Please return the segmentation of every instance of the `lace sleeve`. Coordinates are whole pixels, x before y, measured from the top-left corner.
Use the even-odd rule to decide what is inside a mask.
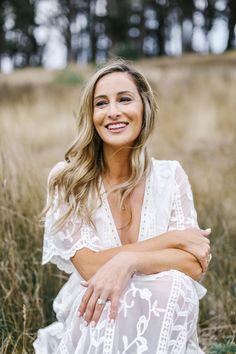
[[[70,259],[75,253],[78,250],[85,247],[97,252],[101,249],[100,244],[100,240],[96,234],[95,230],[91,227],[82,222],[76,217],[69,217],[62,229],[54,233],[53,226],[55,223],[65,212],[65,206],[62,205],[58,206],[57,197],[55,194],[53,204],[47,213],[45,221],[43,251],[42,264],[49,262],[56,264],[59,269],[64,271],[67,273],[72,273],[75,269]],[[61,165],[59,162],[53,169],[49,175],[49,180],[52,175]]]
[[[188,177],[179,162],[176,162],[176,167],[174,181],[174,193],[170,221],[168,230],[180,229],[178,230],[185,229],[191,227],[195,227],[199,228],[197,220],[197,216],[196,211],[194,205],[193,196],[191,186],[189,182]]]

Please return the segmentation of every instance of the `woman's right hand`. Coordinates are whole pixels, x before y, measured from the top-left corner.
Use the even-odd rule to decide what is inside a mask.
[[[84,318],[86,325],[91,322],[91,327],[95,326],[99,320],[105,304],[98,303],[98,299],[111,302],[110,313],[110,319],[113,323],[118,313],[119,301],[122,292],[135,271],[136,254],[129,252],[120,252],[102,266],[99,269],[88,281],[81,282],[81,285],[87,287],[87,289],[83,297],[78,310],[80,315]]]
[[[206,272],[208,265],[208,259],[210,252],[210,241],[208,237],[211,233],[211,229],[202,230],[197,228],[187,228],[189,229],[182,230],[178,230],[175,241],[176,241],[176,247],[194,255],[197,259],[201,265],[202,269],[204,273]]]

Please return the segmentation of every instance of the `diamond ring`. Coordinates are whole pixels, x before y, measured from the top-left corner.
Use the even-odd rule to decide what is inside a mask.
[[[98,298],[97,303],[97,304],[101,305],[105,305],[106,304],[106,300],[104,300],[100,298]]]

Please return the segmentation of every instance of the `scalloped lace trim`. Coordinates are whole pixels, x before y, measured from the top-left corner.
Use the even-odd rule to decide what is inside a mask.
[[[49,262],[53,262],[52,263],[57,265],[59,269],[66,272],[67,273],[72,273],[75,269],[73,265],[70,260],[70,258],[74,256],[76,252],[77,251],[85,247],[88,248],[93,251],[98,252],[98,248],[95,248],[93,244],[89,243],[86,241],[79,240],[74,244],[72,248],[71,248],[67,251],[62,251],[51,245],[50,250],[45,254],[43,256],[42,264],[44,265]]]

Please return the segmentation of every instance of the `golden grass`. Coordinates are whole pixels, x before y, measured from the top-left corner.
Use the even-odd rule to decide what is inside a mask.
[[[45,194],[46,177],[52,165],[63,158],[64,152],[75,135],[75,128],[73,114],[76,110],[80,92],[80,86],[59,85],[51,84],[59,73],[33,69],[14,73],[10,76],[0,75],[0,101],[1,105],[0,132],[1,149],[0,168],[1,181],[0,230],[1,254],[0,271],[1,281],[0,285],[1,313],[0,319],[1,347],[0,353],[33,353],[31,345],[37,329],[52,322],[54,317],[51,306],[53,298],[67,277],[52,265],[44,267],[40,266],[43,229],[38,225],[37,216],[43,205]],[[137,64],[149,78],[157,93],[160,109],[160,115],[157,129],[150,142],[150,149],[154,157],[162,159],[175,159],[180,160],[188,174],[193,187],[201,227],[212,227],[212,247],[213,259],[204,283],[208,289],[208,293],[201,303],[200,322],[201,342],[205,349],[209,349],[213,342],[234,341],[236,326],[236,313],[235,309],[236,287],[235,237],[236,227],[235,145],[236,79],[236,56],[234,52],[220,57],[204,57],[190,56],[179,59],[168,59],[141,61]],[[91,67],[78,69],[85,79],[91,71]]]

